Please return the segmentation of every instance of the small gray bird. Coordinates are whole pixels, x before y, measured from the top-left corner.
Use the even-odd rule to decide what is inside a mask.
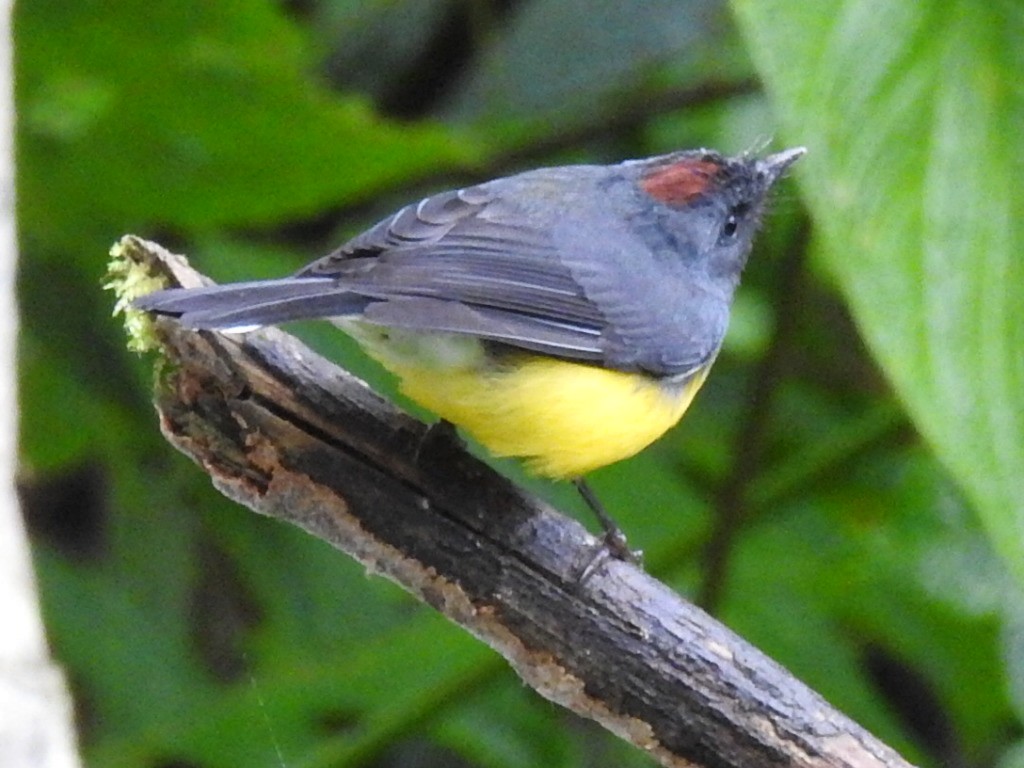
[[[187,327],[235,332],[299,319],[326,318],[356,339],[368,353],[399,377],[405,394],[467,432],[496,455],[522,457],[531,471],[554,478],[574,478],[638,452],[679,420],[704,380],[723,342],[734,293],[771,187],[805,150],[798,147],[766,157],[728,157],[710,150],[692,150],[605,166],[581,165],[540,169],[433,196],[406,207],[290,277],[201,288],[163,290],[136,300],[136,307],[177,318]]]

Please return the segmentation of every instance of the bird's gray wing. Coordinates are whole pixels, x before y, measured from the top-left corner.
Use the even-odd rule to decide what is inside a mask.
[[[295,277],[300,280],[316,277],[332,279],[341,291],[368,299],[360,314],[368,322],[407,329],[462,333],[573,359],[599,362],[603,357],[601,336],[605,323],[602,312],[584,293],[570,269],[561,263],[556,245],[545,227],[530,224],[516,205],[485,186],[439,194],[403,209],[330,254],[304,268]]]
[[[311,318],[355,317],[381,326],[469,335],[567,359],[665,375],[684,375],[708,362],[717,347],[702,336],[692,338],[675,327],[679,315],[652,301],[652,287],[664,294],[671,286],[654,286],[629,260],[641,245],[626,231],[600,219],[579,222],[580,232],[599,232],[601,236],[569,246],[555,231],[565,227],[524,210],[516,200],[489,184],[436,195],[403,209],[287,279],[156,293],[137,302],[141,308],[180,316],[183,323],[199,328],[240,328]]]
[[[594,363],[603,360],[601,337],[604,322],[601,312],[583,293],[569,269],[559,262],[557,250],[544,227],[529,226],[517,205],[484,185],[436,195],[404,208],[289,278],[155,292],[134,302],[138,308],[179,317],[182,323],[194,328],[236,330],[303,319],[354,317],[385,326],[471,335],[531,350]]]
[[[365,320],[387,326],[468,334],[566,358],[683,378],[711,362],[725,331],[729,304],[706,294],[698,283],[647,251],[651,244],[622,216],[618,218],[599,204],[580,204],[558,217],[533,214],[488,185],[442,194],[405,208],[298,274],[331,276],[352,291],[371,299],[361,314]],[[665,243],[669,261],[679,261],[679,243]]]

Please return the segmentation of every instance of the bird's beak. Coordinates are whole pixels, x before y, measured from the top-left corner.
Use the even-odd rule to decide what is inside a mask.
[[[769,156],[757,162],[758,171],[766,181],[767,188],[776,182],[787,168],[807,152],[805,147],[795,147]]]

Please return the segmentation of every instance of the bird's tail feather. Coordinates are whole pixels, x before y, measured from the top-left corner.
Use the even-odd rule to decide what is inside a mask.
[[[177,288],[158,291],[139,298],[134,303],[135,307],[150,312],[177,317],[184,326],[199,329],[241,331],[290,321],[360,314],[368,302],[367,298],[341,288],[335,280],[321,278],[288,278],[280,280],[257,281],[186,289]]]

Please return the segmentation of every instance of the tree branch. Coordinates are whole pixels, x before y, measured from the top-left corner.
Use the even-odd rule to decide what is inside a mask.
[[[606,557],[581,583],[579,576],[600,544],[579,525],[519,489],[468,453],[446,430],[431,431],[283,332],[270,329],[240,337],[181,329],[173,320],[161,319],[154,323],[161,351],[173,365],[155,396],[163,432],[169,441],[203,468],[221,492],[259,513],[291,522],[328,542],[431,605],[502,654],[526,682],[545,697],[603,725],[668,766],[904,766],[908,764],[768,658],[635,566]],[[168,276],[173,284],[195,285],[203,280],[184,261],[155,245],[128,235],[115,248],[114,256],[137,270]]]

